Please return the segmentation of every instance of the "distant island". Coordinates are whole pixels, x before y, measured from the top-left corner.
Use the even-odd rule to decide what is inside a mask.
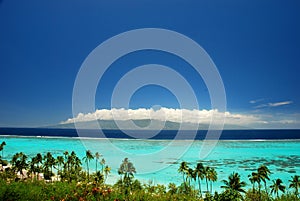
[[[189,123],[185,122],[181,124],[181,123],[169,121],[165,121],[146,119],[140,120],[131,120],[97,120],[80,122],[76,122],[76,128],[81,129],[98,129],[100,125],[101,129],[112,130],[117,130],[121,129],[126,130],[178,130],[180,127],[184,130],[207,130],[210,126],[207,124],[200,124],[198,125],[194,123]],[[75,129],[75,123],[64,123],[61,124],[45,126],[42,128],[50,128],[71,129]],[[252,129],[247,127],[229,124],[225,124],[223,128],[229,130],[236,129],[240,130],[243,129]],[[131,124],[134,122],[135,126]]]

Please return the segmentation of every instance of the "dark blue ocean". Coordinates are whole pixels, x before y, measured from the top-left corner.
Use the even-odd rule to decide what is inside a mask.
[[[136,138],[141,139],[147,139],[148,137],[154,131],[145,130],[129,131],[135,133],[134,137],[130,136],[119,130],[103,130],[100,133],[99,130],[88,129],[84,129],[80,130],[80,135],[78,134],[76,129],[60,129],[38,128],[0,128],[0,135],[34,136],[59,137],[79,137],[102,138],[119,138],[132,139]],[[249,140],[262,139],[271,140],[294,139],[300,139],[300,129],[276,129],[272,130],[260,129],[253,129],[251,130],[223,130],[220,137],[221,140]],[[167,139],[169,140],[174,138],[183,140],[186,139],[191,139],[202,140],[206,138],[207,134],[207,130],[191,131],[181,131],[182,133],[178,136],[178,131],[174,130],[163,130],[158,132],[158,134],[148,139]],[[212,136],[214,135],[216,131],[212,131]],[[215,136],[210,138],[215,139]]]

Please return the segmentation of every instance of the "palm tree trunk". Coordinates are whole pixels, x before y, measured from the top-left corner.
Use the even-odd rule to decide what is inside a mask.
[[[184,177],[184,173],[182,173],[184,186],[185,188],[186,191],[187,189],[186,182]]]
[[[89,179],[89,162],[87,160],[87,165],[88,177],[88,181]]]
[[[98,159],[96,157],[96,174],[97,172],[97,167]]]
[[[261,201],[261,185],[262,184],[258,183],[259,191],[259,201]]]
[[[51,164],[50,171],[51,171],[50,174],[50,179],[52,183],[52,166]]]
[[[202,196],[201,184],[201,182],[198,176],[198,184],[200,193]]]
[[[269,193],[267,188],[266,181],[264,184],[266,193],[268,198],[269,201]]]

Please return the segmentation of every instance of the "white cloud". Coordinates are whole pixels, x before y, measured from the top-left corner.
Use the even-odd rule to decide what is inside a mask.
[[[280,102],[270,103],[265,104],[261,104],[254,107],[254,108],[259,109],[259,108],[272,107],[276,107],[286,105],[292,104],[294,102],[290,101],[284,101]]]
[[[264,101],[264,98],[260,98],[262,99],[250,100],[249,103],[254,104],[258,103],[259,102]]]
[[[284,105],[292,104],[294,102],[290,101],[283,101],[283,102],[269,103],[267,104],[271,107],[276,107]]]
[[[75,117],[62,122],[60,123],[62,124],[78,122],[82,122],[96,120],[125,120],[150,119],[166,121],[165,120],[176,122],[194,123],[209,124],[212,118],[216,119],[217,123],[223,123],[225,115],[225,120],[226,124],[238,125],[243,126],[248,126],[252,124],[264,124],[265,122],[259,115],[245,114],[240,114],[227,112],[223,113],[216,110],[196,110],[180,109],[166,108],[162,107],[162,108],[156,110],[152,109],[141,108],[137,109],[112,108],[111,110],[104,109],[96,110],[95,112],[86,114],[80,113]]]
[[[268,104],[262,104],[258,105],[254,107],[252,107],[256,109],[268,107]]]

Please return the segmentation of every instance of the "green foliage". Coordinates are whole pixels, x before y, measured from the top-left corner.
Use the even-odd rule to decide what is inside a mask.
[[[268,194],[264,191],[260,191],[260,192],[257,190],[250,189],[246,192],[245,197],[245,201],[252,201],[265,200],[269,200],[269,198]]]
[[[0,158],[0,165],[3,166],[7,166],[8,165],[8,161],[6,160],[4,160]]]

